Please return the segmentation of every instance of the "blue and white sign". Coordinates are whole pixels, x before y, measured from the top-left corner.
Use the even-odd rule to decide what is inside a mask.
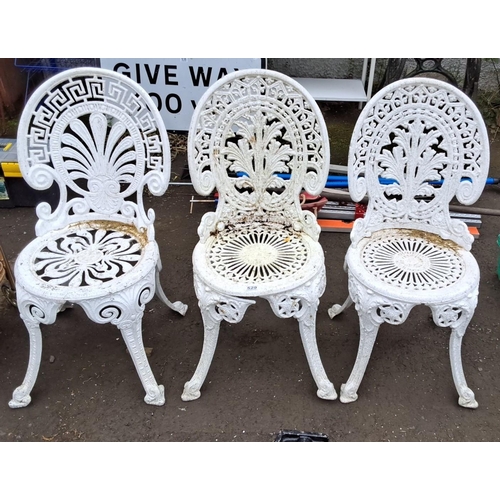
[[[143,59],[129,58],[101,58],[100,63],[102,68],[113,70],[129,77],[143,87],[149,94],[155,102],[165,123],[167,130],[174,131],[187,131],[196,104],[207,88],[217,80],[229,73],[239,69],[260,68],[264,67],[264,59],[258,58],[191,58],[161,59],[147,58]]]

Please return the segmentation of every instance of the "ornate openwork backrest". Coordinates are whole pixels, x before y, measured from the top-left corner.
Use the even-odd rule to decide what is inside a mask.
[[[489,146],[487,132],[481,115],[474,103],[462,92],[450,84],[429,78],[412,78],[398,81],[382,89],[370,100],[359,117],[352,136],[349,157],[349,190],[352,198],[358,202],[368,193],[369,203],[365,218],[357,221],[350,236],[355,245],[360,239],[379,229],[400,227],[431,232],[452,240],[469,250],[473,240],[464,222],[450,219],[448,205],[455,195],[460,203],[473,204],[483,191],[489,169]]]
[[[76,221],[96,219],[133,223],[139,228],[147,228],[149,237],[154,238],[153,227],[154,213],[151,208],[146,215],[143,204],[143,189],[146,184],[151,194],[160,195],[167,189],[170,173],[170,152],[168,138],[161,116],[148,94],[136,83],[119,73],[98,68],[77,68],[56,75],[41,85],[30,98],[23,112],[18,131],[18,153],[20,168],[24,178],[32,188],[47,189],[56,181],[60,191],[59,204],[52,213],[49,203],[41,203],[37,208],[38,221],[36,231],[38,236]]]
[[[188,144],[188,156],[191,179],[198,193],[207,196],[216,188],[219,194],[219,202],[215,213],[205,214],[199,229],[202,240],[216,229],[230,228],[234,224],[274,224],[291,227],[298,232],[304,230],[317,240],[320,229],[313,214],[300,209],[299,195],[302,188],[312,194],[319,194],[324,187],[328,176],[330,156],[326,125],[317,104],[304,88],[287,76],[268,70],[251,69],[234,72],[219,80],[207,90],[199,102],[191,121]]]

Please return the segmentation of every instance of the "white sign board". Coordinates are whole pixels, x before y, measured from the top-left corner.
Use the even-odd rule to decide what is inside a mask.
[[[130,58],[101,58],[100,63],[102,68],[109,69],[125,75],[141,85],[149,94],[155,102],[165,123],[167,131],[188,131],[192,114],[196,104],[207,88],[217,80],[229,73],[239,69],[260,68],[264,67],[264,60],[260,58],[228,58],[224,59],[208,58],[194,58],[160,59],[146,58],[142,59]]]

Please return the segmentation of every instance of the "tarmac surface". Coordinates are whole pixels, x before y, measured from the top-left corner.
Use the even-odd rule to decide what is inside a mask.
[[[426,307],[415,307],[403,326],[382,325],[356,402],[349,404],[319,399],[303,350],[296,320],[276,318],[266,301],[259,300],[238,324],[223,323],[214,359],[198,400],[186,403],[180,399],[184,383],[191,378],[198,362],[203,342],[203,326],[193,287],[191,253],[198,239],[197,227],[204,212],[214,209],[212,203],[194,203],[190,214],[190,198],[201,199],[190,185],[171,185],[164,197],[147,197],[147,204],[156,211],[156,233],[163,265],[161,279],[168,298],[186,303],[189,308],[184,318],[171,310],[155,297],[147,306],[143,321],[144,345],[152,350],[149,360],[157,381],[165,386],[166,404],[160,408],[144,403],[144,391],[119,331],[112,325],[94,325],[79,306],[61,312],[55,324],[43,327],[42,363],[29,407],[11,410],[7,404],[26,373],[29,349],[28,335],[16,309],[0,296],[0,442],[273,442],[282,429],[325,434],[330,442],[492,442],[500,439],[500,281],[496,273],[499,253],[500,217],[483,215],[479,237],[471,249],[481,268],[480,300],[463,342],[462,359],[468,385],[475,393],[480,407],[474,410],[460,407],[452,378],[448,353],[449,330],[435,326]],[[320,239],[326,255],[327,285],[317,314],[317,340],[324,367],[337,392],[349,376],[356,356],[359,337],[358,316],[353,306],[332,321],[326,312],[332,303],[344,302],[347,292],[347,278],[342,261],[350,242],[348,233],[322,233]],[[0,208],[0,243],[10,262],[33,237],[36,218],[34,207]],[[326,119],[352,131],[357,108],[325,113]],[[500,186],[488,186],[475,206],[500,209]],[[492,139],[490,177],[500,177],[500,136]],[[172,180],[180,181],[187,159],[181,151],[174,160]],[[336,155],[333,143],[332,163],[345,164],[346,158]]]

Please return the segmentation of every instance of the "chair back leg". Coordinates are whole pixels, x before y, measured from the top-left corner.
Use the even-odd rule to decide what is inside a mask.
[[[156,287],[156,294],[160,300],[166,304],[169,308],[177,312],[183,316],[187,313],[188,306],[180,301],[172,302],[168,299],[162,287],[160,279],[160,274],[161,266],[162,265],[158,264],[156,270],[156,275],[155,279]]]

